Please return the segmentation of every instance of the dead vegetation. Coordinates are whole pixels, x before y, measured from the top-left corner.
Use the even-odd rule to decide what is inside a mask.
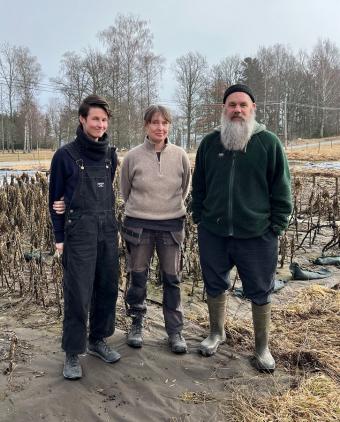
[[[234,391],[232,404],[221,403],[221,408],[228,419],[231,407],[233,414],[228,420],[239,421],[331,421],[339,419],[339,343],[338,339],[339,325],[339,291],[317,286],[313,286],[302,291],[296,299],[288,305],[274,308],[273,317],[272,351],[280,367],[294,375],[296,381],[289,391],[268,395],[257,395],[247,396],[238,391]],[[62,270],[60,258],[55,255],[47,204],[48,183],[45,176],[38,174],[34,177],[22,176],[4,180],[0,189],[0,311],[11,310],[23,324],[28,323],[26,317],[34,312],[38,315],[34,323],[30,320],[32,328],[50,324],[60,324],[62,313]],[[339,189],[337,176],[326,177],[302,173],[293,177],[294,210],[288,232],[280,239],[280,265],[283,266],[298,259],[301,254],[311,250],[332,255],[339,254],[340,239],[339,230]],[[205,299],[199,283],[201,277],[198,254],[196,228],[188,216],[182,262],[184,282],[183,289],[193,298]],[[251,322],[236,316],[226,321],[227,343],[237,350],[253,350],[253,332]],[[14,333],[5,333],[0,336],[1,360],[6,362],[5,369],[9,378],[23,345]],[[178,398],[184,402],[204,403],[215,399],[204,392],[187,392]],[[203,326],[208,326],[206,311],[195,314],[187,314],[187,318]],[[126,275],[124,263],[124,245],[120,244],[122,289],[125,287]],[[151,277],[156,289],[159,282],[157,259],[153,260]],[[126,321],[123,307],[118,307],[117,323],[124,329]],[[118,198],[116,213],[120,222],[123,214],[122,202]]]
[[[23,151],[24,150],[19,150],[15,152],[0,152],[0,163],[3,162],[15,162],[35,160],[51,160],[52,157],[55,151],[48,149],[39,149],[28,153]]]
[[[314,162],[323,161],[340,161],[340,144],[337,143],[331,144],[332,141],[324,142],[316,139],[314,140],[308,140],[308,144],[299,143],[299,149],[292,146],[286,149],[286,153],[290,161],[291,160],[297,160]],[[334,140],[338,143],[339,139]]]
[[[340,346],[339,337],[340,315],[340,292],[323,286],[313,285],[299,292],[293,303],[282,306],[274,306],[272,313],[272,330],[271,350],[277,362],[291,372],[299,374],[299,370],[306,372],[322,372],[340,383]],[[254,342],[251,321],[239,321],[233,318],[228,318],[225,325],[228,343],[238,351],[252,350]]]
[[[314,285],[300,292],[294,303],[282,308],[275,309],[273,315],[273,348],[275,356],[279,362],[289,370],[293,371],[298,367],[310,372],[322,372],[340,383],[340,345],[339,338],[340,316],[340,291]]]
[[[196,391],[194,392],[188,391],[182,393],[179,397],[180,400],[184,402],[192,403],[197,404],[204,404],[204,403],[216,401],[216,399],[209,393],[205,391]]]
[[[231,400],[222,404],[221,409],[227,420],[231,420],[236,422],[334,422],[340,419],[340,404],[339,387],[334,380],[322,374],[311,375],[300,379],[298,384],[286,392],[269,395],[264,395],[259,392],[255,392],[251,395],[246,395],[234,390]]]

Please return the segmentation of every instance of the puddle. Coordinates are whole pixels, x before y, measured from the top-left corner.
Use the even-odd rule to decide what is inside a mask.
[[[340,162],[338,161],[331,161],[329,162],[309,162],[304,164],[304,167],[311,168],[330,169],[340,169]]]

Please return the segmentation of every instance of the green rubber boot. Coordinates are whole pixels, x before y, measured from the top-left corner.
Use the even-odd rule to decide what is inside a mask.
[[[255,367],[261,372],[274,372],[275,368],[275,362],[273,357],[270,352],[268,345],[270,324],[271,314],[271,304],[269,303],[265,305],[260,306],[252,303],[252,309],[253,321],[255,340],[255,351],[254,358],[253,362]]]
[[[202,355],[207,357],[215,354],[217,350],[219,345],[224,343],[226,339],[225,331],[224,329],[225,317],[226,299],[227,297],[225,291],[224,293],[216,297],[207,296],[207,301],[209,313],[210,327],[210,333],[208,337],[201,343],[199,347],[199,351]]]

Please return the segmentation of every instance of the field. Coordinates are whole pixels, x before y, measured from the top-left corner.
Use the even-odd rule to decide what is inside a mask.
[[[322,144],[321,142],[320,146],[309,146],[301,147],[301,149],[292,149],[288,147],[287,151],[287,155],[290,160],[299,160],[316,162],[319,161],[340,161],[340,145],[335,143],[332,147],[328,144]]]
[[[312,140],[310,145],[301,141],[300,141],[289,146],[286,151],[287,155],[290,160],[312,161],[314,162],[321,161],[340,161],[340,144],[336,143],[329,145],[326,137],[326,143],[325,141],[318,143],[318,140]],[[54,153],[52,150],[40,150],[29,153],[24,153],[21,151],[13,152],[0,152],[0,169],[5,167],[11,169],[29,170],[33,168],[40,170],[48,170],[50,161]],[[188,154],[193,163],[195,158],[195,153],[193,152]],[[124,153],[119,152],[119,156],[122,160]],[[296,149],[296,145],[298,145],[299,149]],[[3,163],[7,163],[4,167]],[[333,140],[337,143],[338,140]]]
[[[23,176],[4,183],[0,188],[0,359],[2,373],[0,377],[0,421],[106,421],[110,420],[145,421],[284,421],[335,421],[340,419],[340,348],[339,344],[340,266],[326,266],[332,273],[328,278],[313,280],[293,280],[289,264],[296,263],[304,270],[319,271],[321,267],[313,262],[321,255],[339,257],[340,235],[340,221],[338,175],[333,171],[308,170],[293,166],[292,186],[294,195],[294,210],[287,233],[281,237],[277,277],[284,287],[273,295],[273,308],[271,348],[278,367],[274,375],[258,374],[250,364],[253,342],[249,303],[240,296],[240,283],[236,273],[232,273],[233,289],[229,292],[226,325],[227,342],[213,358],[203,358],[197,354],[197,347],[208,331],[208,318],[198,259],[196,228],[188,216],[183,254],[183,301],[186,319],[184,333],[189,346],[189,354],[180,357],[172,355],[167,348],[163,326],[157,259],[153,260],[148,298],[148,311],[145,346],[136,352],[125,345],[125,338],[128,322],[125,316],[124,294],[127,281],[124,256],[124,244],[120,244],[121,268],[120,272],[121,290],[117,312],[117,331],[110,340],[122,354],[122,360],[111,367],[89,356],[81,357],[85,375],[81,381],[74,383],[64,381],[61,376],[63,356],[59,346],[62,320],[62,270],[59,256],[54,255],[53,240],[47,209],[47,179],[40,173],[34,178]],[[340,157],[340,146],[326,147],[288,152],[291,160],[331,160],[324,157]],[[119,220],[122,216],[122,203],[118,200],[116,210]]]

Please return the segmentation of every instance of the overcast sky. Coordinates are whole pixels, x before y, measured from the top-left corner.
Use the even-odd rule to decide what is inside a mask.
[[[239,54],[241,58],[255,54],[259,46],[270,46],[276,43],[288,45],[296,52],[301,48],[310,52],[319,38],[328,38],[340,47],[340,0],[169,0],[51,0],[0,0],[0,42],[6,41],[13,45],[28,47],[33,55],[37,57],[45,76],[44,82],[48,84],[48,78],[57,76],[61,57],[67,51],[80,52],[84,47],[100,45],[96,34],[112,25],[118,13],[126,14],[131,13],[147,21],[154,36],[154,53],[164,55],[168,69],[173,64],[176,58],[190,51],[197,51],[206,56],[209,64],[215,64],[225,57],[234,54]],[[175,86],[170,71],[164,74],[161,92],[161,101],[170,105]],[[44,93],[40,99],[44,103],[50,94]]]

